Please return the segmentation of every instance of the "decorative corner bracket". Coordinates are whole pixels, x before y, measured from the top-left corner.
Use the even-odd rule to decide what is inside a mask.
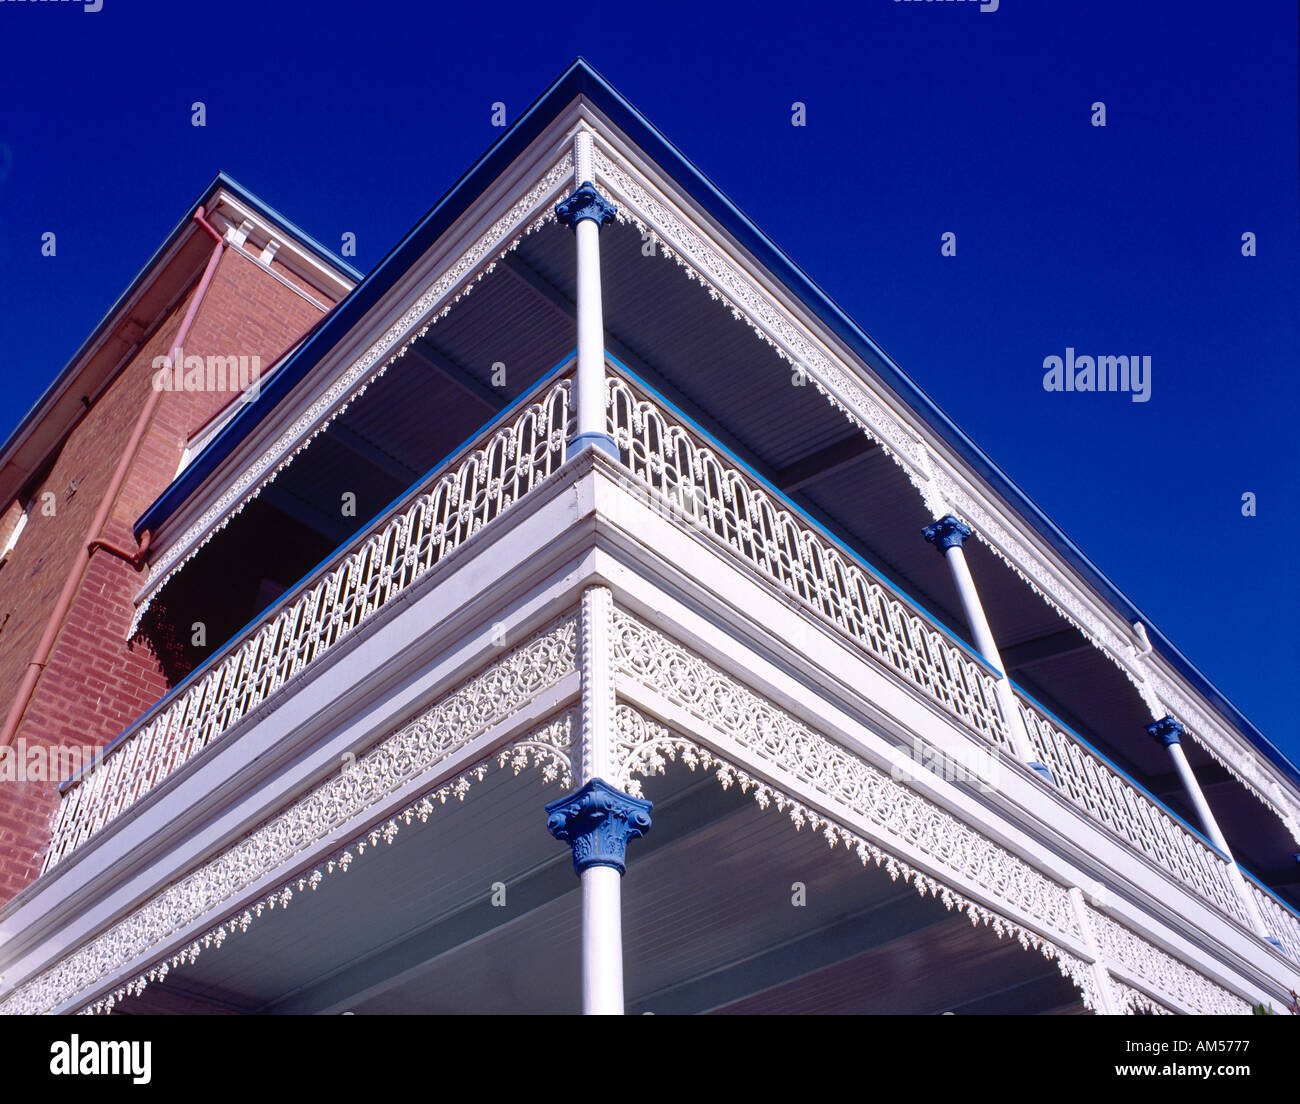
[[[935,546],[939,551],[944,552],[953,547],[961,548],[965,540],[971,536],[973,530],[953,514],[948,514],[937,521],[923,528],[922,532],[927,542]]]
[[[548,829],[555,838],[568,843],[572,848],[575,871],[580,875],[588,867],[599,865],[615,867],[621,875],[625,872],[626,847],[629,840],[645,835],[651,825],[651,802],[630,796],[598,778],[594,778],[568,796],[547,805]]]
[[[556,204],[555,209],[558,221],[574,230],[580,221],[587,218],[595,221],[598,229],[615,217],[616,207],[599,193],[590,182],[583,182],[571,193]]]
[[[1171,716],[1168,715],[1145,726],[1147,731],[1153,738],[1166,747],[1179,744],[1184,731],[1184,726]]]

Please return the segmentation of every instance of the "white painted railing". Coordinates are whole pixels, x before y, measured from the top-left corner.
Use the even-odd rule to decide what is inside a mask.
[[[265,701],[447,554],[561,467],[573,426],[569,379],[557,379],[455,456],[368,536],[357,541],[308,587],[285,597],[267,617],[200,677],[144,716],[139,727],[107,749],[100,766],[64,793],[44,867],[48,870]],[[1010,742],[991,671],[896,594],[774,492],[632,383],[612,374],[608,380],[607,423],[630,474],[626,485],[656,508],[705,533],[816,613],[999,750],[1011,754]],[[1036,753],[1065,797],[1224,913],[1250,927],[1242,901],[1230,881],[1227,860],[1076,739],[1021,700],[1021,713]],[[1292,956],[1300,962],[1300,920],[1252,883],[1267,925]]]
[[[1265,924],[1271,935],[1281,943],[1284,950],[1295,961],[1300,963],[1300,921],[1293,912],[1283,906],[1270,894],[1262,890],[1253,882],[1247,882],[1248,890],[1254,895]]]
[[[1047,766],[1059,791],[1068,799],[1222,911],[1250,927],[1250,919],[1232,881],[1228,859],[1209,846],[1084,745],[1045,718],[1023,701],[1017,702],[1038,761]]]
[[[687,523],[711,533],[753,567],[816,610],[870,653],[999,748],[1010,751],[1009,737],[998,706],[993,676],[837,547],[832,540],[818,533],[752,476],[745,474],[622,379],[612,375],[608,381],[607,425],[631,473],[647,486],[652,503],[679,515]]]
[[[608,381],[607,423],[621,454],[652,506],[714,536],[744,560],[812,608],[998,748],[1010,754],[1010,742],[989,671],[969,657],[773,492],[631,382],[612,375]],[[1235,885],[1228,860],[1092,751],[1017,699],[1038,760],[1047,766],[1061,794],[1212,905],[1250,930],[1252,924]],[[1300,924],[1272,898],[1261,894],[1269,903],[1265,917],[1293,957],[1300,948]]]
[[[434,479],[369,536],[356,542],[313,586],[289,597],[234,649],[181,692],[146,715],[140,728],[108,748],[98,767],[64,792],[43,870],[48,870],[243,718],[454,549],[563,465],[571,426],[570,380],[561,379],[516,412],[508,424],[493,428],[444,465]]]

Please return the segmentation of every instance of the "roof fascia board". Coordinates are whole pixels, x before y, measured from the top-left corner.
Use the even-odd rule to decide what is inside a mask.
[[[221,171],[214,182],[214,188],[219,186],[224,189],[228,197],[250,213],[255,214],[260,222],[279,231],[276,236],[287,244],[291,242],[304,259],[336,279],[343,277],[355,284],[365,278],[363,273],[225,173]]]
[[[243,203],[232,193],[222,187],[214,201],[216,213],[237,228],[245,221],[251,222],[255,230],[249,238],[256,238],[260,247],[268,239],[281,243],[274,258],[312,286],[328,294],[336,300],[342,299],[355,287],[361,276],[340,275],[338,268],[320,262],[314,251],[305,248],[274,223],[268,220],[253,206]]]

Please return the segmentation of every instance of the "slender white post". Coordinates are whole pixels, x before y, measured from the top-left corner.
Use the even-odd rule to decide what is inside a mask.
[[[995,690],[1001,710],[1006,720],[1010,741],[1016,757],[1052,782],[1050,771],[1037,760],[1014,693],[986,618],[974,581],[964,557],[963,543],[971,534],[971,529],[950,513],[924,529],[925,539],[943,552],[953,576],[968,624],[978,650],[985,660],[999,672]]]
[[[624,1014],[624,1005],[621,930],[621,872],[614,866],[590,865],[580,874],[582,897],[582,978],[583,1010],[585,1014]]]
[[[645,834],[650,828],[651,803],[628,795],[595,777],[568,796],[547,805],[548,828],[556,838],[571,844],[575,869],[581,881],[582,903],[582,982],[584,1014],[624,1014],[623,995],[621,925],[621,878],[624,871],[627,841]]]
[[[1242,876],[1232,852],[1224,836],[1182,749],[1180,740],[1184,727],[1171,716],[1166,716],[1146,725],[1147,732],[1168,750],[1188,796],[1195,808],[1205,834],[1227,858],[1229,876],[1248,916],[1252,928],[1258,936],[1280,948],[1280,944],[1272,935],[1263,918],[1254,895]]]
[[[600,266],[599,232],[602,225],[614,217],[615,207],[596,191],[592,183],[592,134],[581,129],[575,137],[574,153],[576,186],[574,191],[555,206],[559,221],[575,230],[577,258],[577,366],[575,377],[576,432],[569,451],[575,453],[590,443],[618,458],[618,452],[606,427],[605,398],[605,358]]]
[[[624,1014],[621,924],[621,885],[628,841],[645,834],[651,826],[651,803],[620,791],[599,777],[603,773],[617,774],[613,735],[615,695],[610,639],[614,600],[607,586],[589,586],[583,591],[580,608],[578,661],[580,673],[581,713],[580,754],[573,756],[573,766],[581,786],[571,794],[546,806],[550,833],[571,846],[582,893],[582,989],[584,1014]]]

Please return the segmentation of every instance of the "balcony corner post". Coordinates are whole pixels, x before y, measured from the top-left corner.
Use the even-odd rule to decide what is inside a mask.
[[[1229,877],[1256,934],[1279,950],[1283,950],[1282,944],[1269,931],[1253,895],[1241,874],[1229,845],[1209,805],[1181,746],[1181,737],[1186,729],[1171,715],[1166,715],[1145,726],[1147,733],[1168,750],[1188,797],[1195,808],[1205,833],[1211,841],[1227,858]]]
[[[996,682],[996,694],[1007,725],[1009,738],[1016,757],[1051,785],[1055,783],[1048,768],[1037,759],[1015,695],[987,621],[974,581],[964,556],[963,543],[972,533],[971,528],[950,512],[922,530],[925,539],[944,555],[952,574],[976,646],[985,661],[995,668],[999,676]]]
[[[621,924],[621,878],[625,870],[627,841],[645,834],[650,828],[651,803],[628,795],[596,777],[565,797],[546,806],[551,835],[572,846],[574,867],[581,881],[582,903],[582,989],[584,1014],[623,1015],[624,1007]]]
[[[614,218],[617,208],[597,191],[593,184],[593,135],[585,128],[579,128],[574,139],[575,190],[556,204],[556,213],[560,223],[574,230],[577,255],[577,367],[575,377],[576,432],[568,448],[571,456],[590,444],[619,460],[618,449],[606,426],[605,355],[600,263],[599,230],[604,224]]]
[[[650,828],[651,803],[621,791],[604,779],[620,777],[614,737],[615,692],[612,650],[613,596],[608,587],[596,585],[585,588],[580,605],[578,650],[581,702],[581,730],[573,764],[579,786],[571,795],[547,805],[549,832],[572,847],[575,870],[582,884],[582,986],[584,1014],[622,1014],[624,1009],[621,921],[621,884],[628,840],[644,835]]]

